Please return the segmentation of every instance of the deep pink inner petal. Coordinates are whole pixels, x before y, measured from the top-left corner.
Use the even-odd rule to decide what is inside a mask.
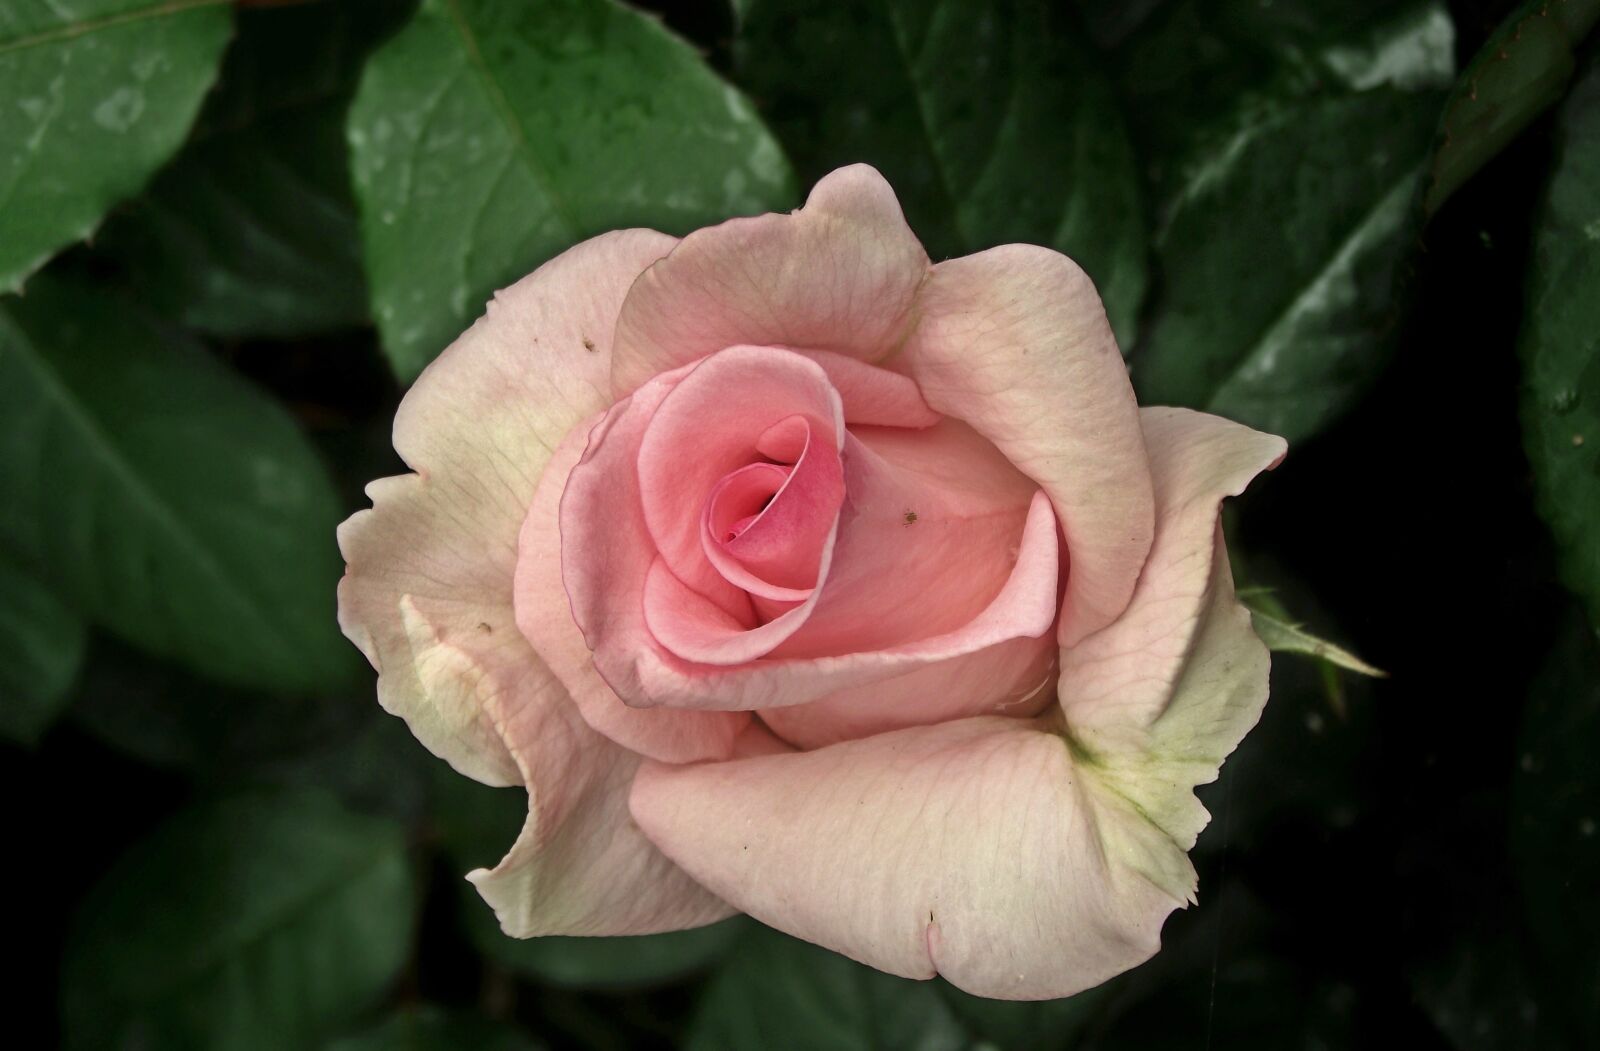
[[[758,597],[781,602],[803,601],[818,582],[822,552],[834,528],[844,496],[843,466],[826,430],[800,414],[780,421],[761,435],[755,446],[758,453],[781,462],[752,464],[726,475],[711,493],[705,507],[701,540],[706,556],[727,581]]]
[[[842,443],[843,425],[839,399],[822,368],[799,354],[771,348],[733,347],[693,365],[651,418],[639,448],[637,467],[642,511],[655,548],[678,580],[738,619],[761,588],[786,590],[749,572],[751,581],[730,582],[731,574],[714,564],[703,542],[707,502],[722,483],[742,469],[763,463],[786,470],[799,462],[813,432],[833,451]],[[746,509],[721,524],[725,530],[741,518],[759,516],[762,501],[778,492],[775,485],[752,506],[755,481],[776,476],[754,472],[731,486],[723,498]],[[778,601],[802,602],[803,594],[763,594]],[[815,577],[799,581],[809,589]]]
[[[722,547],[734,541],[759,518],[787,482],[792,469],[781,464],[754,463],[733,472],[723,478],[712,492],[706,508],[708,531],[714,542]]]

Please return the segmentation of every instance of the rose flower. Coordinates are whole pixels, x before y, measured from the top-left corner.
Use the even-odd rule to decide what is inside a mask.
[[[879,173],[860,165],[827,175],[798,212],[732,220],[678,239],[644,229],[613,232],[579,244],[504,291],[413,385],[394,421],[394,446],[414,472],[369,485],[373,505],[342,525],[341,626],[379,671],[378,697],[432,751],[479,782],[526,787],[529,817],[502,862],[469,875],[511,936],[644,934],[701,925],[738,912],[896,975],[946,979],[977,995],[1021,999],[1068,996],[1152,956],[1166,915],[1195,897],[1196,875],[1186,854],[1209,817],[1194,795],[1257,719],[1267,696],[1268,656],[1234,594],[1218,505],[1283,456],[1284,441],[1207,414],[1138,406],[1096,290],[1079,266],[1047,248],[1014,244],[932,265]]]

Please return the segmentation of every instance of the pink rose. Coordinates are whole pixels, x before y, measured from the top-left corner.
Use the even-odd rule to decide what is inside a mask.
[[[341,625],[379,670],[379,699],[460,772],[492,785],[524,784],[531,800],[524,831],[498,866],[469,875],[511,935],[648,933],[703,924],[737,911],[886,971],[1004,998],[1060,997],[1096,984],[1154,954],[1165,915],[1195,895],[1188,853],[1208,816],[1193,795],[1256,720],[1266,699],[1268,656],[1235,598],[1218,520],[1219,502],[1283,456],[1284,441],[1196,411],[1138,407],[1096,291],[1079,267],[1053,250],[1014,244],[931,266],[882,177],[860,165],[828,175],[797,213],[733,220],[682,239],[633,229],[585,241],[505,291],[414,385],[395,419],[394,446],[416,473],[371,484],[373,506],[342,526]]]

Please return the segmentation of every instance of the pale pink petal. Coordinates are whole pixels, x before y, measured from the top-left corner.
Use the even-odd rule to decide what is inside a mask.
[[[675,768],[647,763],[636,779],[631,806],[647,835],[704,885],[762,921],[897,974],[924,978],[936,973],[978,995],[1023,999],[1064,996],[1097,983],[1153,954],[1165,915],[1194,896],[1195,876],[1186,854],[1209,818],[1192,788],[1215,778],[1221,763],[1258,717],[1267,695],[1268,656],[1235,596],[1216,513],[1218,500],[1283,454],[1280,440],[1183,410],[1144,410],[1161,506],[1154,554],[1126,615],[1087,645],[1106,645],[1107,681],[1139,695],[1149,684],[1143,676],[1118,674],[1156,654],[1157,703],[1085,705],[1071,694],[1037,721],[979,718],[893,732],[810,751]],[[1179,611],[1157,632],[1163,606]],[[1107,645],[1125,621],[1128,634]]]
[[[806,351],[806,356],[822,366],[841,399],[846,423],[852,426],[879,426],[909,428],[925,428],[938,422],[942,418],[928,406],[914,380],[909,377],[846,355],[823,350]]]
[[[565,685],[584,720],[598,732],[632,752],[671,763],[723,758],[735,753],[735,739],[750,722],[748,714],[635,709],[625,705],[598,674],[590,650],[574,621],[561,570],[560,504],[571,470],[585,452],[591,427],[579,425],[555,453],[536,492],[521,531],[515,577],[515,623]]]
[[[1224,497],[1240,494],[1256,474],[1277,464],[1287,448],[1283,440],[1212,415],[1182,409],[1158,407],[1140,410],[1152,472],[1157,510],[1156,539],[1128,609],[1118,621],[1063,651],[1059,695],[1073,732],[1093,747],[1113,747],[1114,740],[1131,735],[1139,741],[1146,728],[1163,712],[1179,678],[1190,673],[1188,657],[1192,639],[1209,606],[1219,505]]]
[[[932,662],[892,678],[838,691],[820,700],[784,707],[764,708],[758,713],[760,720],[785,741],[806,750],[911,726],[926,725],[979,715],[1034,716],[1055,702],[1056,661],[1058,646],[1048,632],[1036,638],[1022,636],[943,661]]]
[[[879,650],[813,658],[761,659],[731,668],[691,663],[647,643],[621,649],[620,658],[606,669],[608,679],[626,701],[633,704],[730,711],[769,708],[813,702],[842,690],[882,682],[934,663],[948,662],[1018,638],[1037,638],[1048,633],[1054,621],[1058,595],[1059,545],[1056,522],[1048,498],[1036,492],[1028,512],[1011,575],[994,599],[979,613],[953,631]],[[971,696],[967,701],[981,708],[1015,692],[1011,684],[1003,683],[999,694]]]
[[[529,810],[523,829],[505,858],[492,870],[476,870],[469,877],[496,912],[506,933],[519,937],[550,934],[640,934],[699,925],[727,915],[731,910],[666,859],[641,833],[628,814],[626,799],[640,758],[600,736],[582,721],[560,682],[536,658],[508,664],[488,664],[473,653],[470,635],[464,648],[444,629],[427,623],[421,629],[433,633],[433,643],[418,649],[416,669],[430,695],[485,712],[514,762],[528,792]]]
[[[1149,473],[1133,392],[1099,298],[1090,279],[1067,257],[1039,246],[1008,245],[936,265],[918,300],[919,320],[898,362],[918,383],[931,408],[970,423],[1051,496],[1065,533],[1070,571],[1058,636],[1068,646],[1114,620],[1126,607],[1153,537],[1153,503]]]
[[[1147,847],[1125,824],[1142,820],[1124,802],[1076,769],[1065,741],[1030,721],[986,716],[893,732],[810,751],[683,767],[647,763],[639,770],[631,799],[632,814],[653,842],[711,891],[763,922],[895,975],[927,979],[938,973],[968,992],[991,997],[1031,999],[1070,996],[1142,961],[1157,951],[1163,918],[1184,901],[1129,866]]]
[[[688,235],[672,254],[641,276],[629,294],[618,322],[611,386],[618,396],[627,394],[656,375],[736,344],[757,344],[836,352],[871,362],[888,355],[900,344],[909,323],[916,291],[929,269],[926,254],[906,224],[894,193],[878,172],[862,164],[836,170],[817,183],[803,208],[794,213],[735,219]]]
[[[459,647],[487,662],[510,667],[533,657],[513,624],[511,586],[519,526],[550,453],[576,423],[609,403],[610,336],[624,294],[638,274],[677,243],[665,235],[635,230],[606,235],[578,245],[496,296],[484,316],[424,371],[401,404],[394,426],[394,447],[417,474],[374,481],[367,491],[375,506],[353,516],[340,528],[340,544],[349,568],[339,588],[340,625],[379,671],[378,694],[385,708],[403,717],[424,744],[468,776],[493,784],[517,783],[521,777],[498,734],[470,694],[431,694],[416,671],[416,646],[427,647],[432,630],[419,628],[419,609]]]
[[[810,458],[824,473],[823,482],[803,495],[833,503],[807,519],[821,534],[810,539],[818,553],[831,534],[842,494],[836,466],[845,431],[841,403],[822,368],[801,355],[779,349],[741,346],[721,351],[693,365],[664,396],[646,423],[635,454],[637,480],[599,477],[600,465],[578,467],[579,476],[590,472],[610,502],[632,499],[640,503],[652,547],[685,585],[719,605],[736,620],[748,622],[749,599],[709,561],[702,540],[704,507],[723,478],[773,453],[793,463],[811,440]],[[586,530],[605,528],[605,518],[615,510],[601,510],[583,519],[563,517],[563,525]],[[784,443],[792,448],[764,448],[764,442]],[[607,458],[607,472],[620,469]]]
[[[1037,486],[1010,466],[993,446],[957,420],[924,429],[854,428],[845,449],[845,500],[833,555],[816,613],[772,655],[776,657],[814,657],[885,649],[958,630],[991,603],[1014,573],[1021,536]]]
[[[803,626],[815,608],[820,593],[814,592],[799,604],[790,604],[785,611],[755,626],[746,626],[680,581],[661,559],[657,559],[648,573],[642,598],[644,621],[653,640],[668,653],[685,661],[724,667],[739,666],[766,656]],[[824,552],[822,571],[826,572],[828,551]]]

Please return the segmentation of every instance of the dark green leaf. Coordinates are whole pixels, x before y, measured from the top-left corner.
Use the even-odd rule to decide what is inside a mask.
[[[508,1024],[473,1015],[446,1011],[428,1004],[398,1012],[382,1023],[357,1035],[333,1041],[326,1045],[325,1051],[535,1051],[540,1046],[520,1030]]]
[[[1174,197],[1225,154],[1238,133],[1259,120],[1258,112],[1288,100],[1388,86],[1403,90],[1444,89],[1454,73],[1454,33],[1449,15],[1439,0],[1346,0],[1337,4],[1319,0],[1175,0],[1171,2],[1131,3],[1120,0],[1086,0],[1092,25],[1116,44],[1114,67],[1130,124],[1162,213]]]
[[[794,193],[788,164],[744,97],[715,76],[690,47],[652,19],[608,0],[426,0],[419,14],[369,62],[350,115],[349,132],[373,307],[388,356],[401,377],[413,376],[479,313],[488,295],[583,238],[612,228],[643,225],[681,233],[728,217],[790,206]]]
[[[695,1051],[761,1051],[776,1047],[808,1047],[868,1051],[938,1051],[971,1047],[973,1042],[933,984],[894,977],[763,927],[756,927],[714,978],[698,1011],[687,1046]]]
[[[332,533],[340,515],[329,481],[308,443],[280,408],[189,343],[142,320],[135,306],[100,287],[43,274],[23,297],[0,302],[0,538],[28,559],[86,616],[136,644],[222,679],[263,688],[318,689],[346,681],[354,665],[335,625],[333,590],[340,568]]]
[[[76,726],[107,745],[149,764],[179,771],[212,791],[249,786],[293,786],[326,788],[355,810],[410,820],[424,812],[434,759],[417,744],[402,721],[383,712],[366,688],[353,695],[281,695],[221,686],[170,663],[150,658],[103,636],[95,639],[69,714]]]
[[[738,918],[691,930],[633,937],[546,937],[516,940],[502,933],[491,910],[468,886],[462,885],[463,907],[468,935],[481,952],[507,969],[542,983],[573,988],[600,989],[636,988],[667,983],[705,969],[725,955],[749,922]],[[490,788],[472,781],[439,763],[435,765],[434,817],[453,865],[462,871],[497,863],[510,847],[526,817],[527,795],[521,790]]]
[[[90,234],[112,204],[136,191],[180,146],[212,81],[229,32],[227,0],[82,0],[69,6],[49,0],[11,0],[0,8],[0,195],[0,292],[12,291],[59,249]]]
[[[1038,1051],[1045,1048],[1071,1048],[1076,1046],[1088,1028],[1102,1015],[1111,987],[1103,985],[1067,998],[1042,1001],[1005,1001],[975,997],[941,981],[934,984],[957,1018],[974,1038],[974,1047],[1002,1049],[1006,1051]]]
[[[742,78],[762,104],[808,182],[843,164],[864,160],[880,168],[895,187],[911,224],[935,257],[960,255],[1007,242],[1031,242],[1051,246],[1075,258],[1096,281],[1121,342],[1130,345],[1146,282],[1145,235],[1138,175],[1119,109],[1084,31],[1060,6],[1037,0],[873,0],[860,4],[818,4],[795,0],[750,0],[741,23],[737,53]]]
[[[344,132],[345,116],[365,55],[406,9],[391,0],[354,3],[324,2],[240,13],[238,35],[225,60],[219,86],[200,116],[194,141],[157,178],[147,192],[109,222],[96,246],[121,262],[147,302],[186,325],[221,336],[287,337],[366,321],[367,300]]]
[[[1558,116],[1556,133],[1557,153],[1553,173],[1536,225],[1520,348],[1524,366],[1522,411],[1524,442],[1534,473],[1539,511],[1556,538],[1562,580],[1583,599],[1594,624],[1600,625],[1600,52],[1595,55]]]
[[[539,983],[566,988],[619,991],[657,986],[677,981],[706,970],[727,955],[751,921],[736,917],[700,928],[649,935],[609,937],[552,936],[515,940],[502,932],[491,910],[470,887],[462,888],[467,934],[481,953],[510,971]]]
[[[86,638],[85,626],[75,611],[66,606],[49,586],[8,551],[0,550],[0,737],[32,745],[58,713],[81,664]]]
[[[1543,963],[1544,984],[1554,1007],[1566,1009],[1577,1046],[1600,1046],[1600,912],[1594,908],[1594,890],[1600,886],[1600,770],[1593,759],[1596,742],[1600,742],[1600,646],[1580,616],[1572,616],[1532,688],[1518,740],[1518,758],[1512,785],[1511,855],[1516,863],[1524,914]]]
[[[413,924],[414,890],[399,826],[346,813],[320,794],[276,793],[244,795],[199,806],[179,815],[123,857],[83,904],[67,947],[63,979],[63,1018],[68,1048],[277,1049],[308,1046],[370,1003],[395,977],[407,956]]]
[[[1283,102],[1261,110],[1193,176],[1176,199],[1157,246],[1164,285],[1132,372],[1142,402],[1202,408],[1297,441],[1317,431],[1363,391],[1384,361],[1398,313],[1395,295],[1398,271],[1415,240],[1413,202],[1439,96],[1384,88]]]
[[[1529,0],[1512,13],[1478,50],[1453,89],[1441,120],[1438,145],[1432,158],[1425,201],[1426,211],[1434,212],[1465,181],[1511,141],[1544,109],[1559,99],[1575,68],[1573,49],[1600,18],[1600,0]]]

